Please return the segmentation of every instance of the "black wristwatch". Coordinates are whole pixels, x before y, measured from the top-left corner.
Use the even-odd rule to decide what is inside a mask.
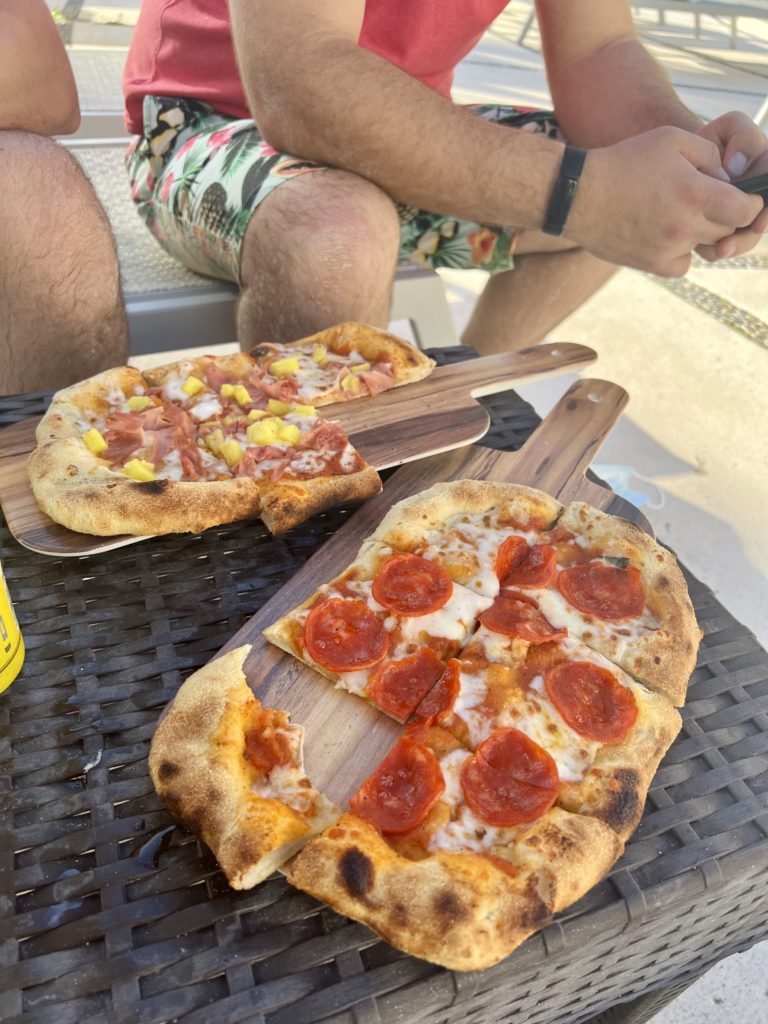
[[[558,236],[562,234],[574,199],[587,154],[586,150],[566,145],[558,177],[553,189],[542,229],[547,234]]]

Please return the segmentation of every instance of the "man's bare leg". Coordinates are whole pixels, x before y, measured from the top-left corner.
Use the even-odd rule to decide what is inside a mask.
[[[242,264],[242,292],[238,310],[238,338],[244,351],[262,342],[288,342],[349,319],[381,327],[387,327],[399,242],[399,223],[394,204],[379,188],[363,179],[342,171],[324,169],[297,176],[271,193],[256,210],[245,235]]]
[[[44,137],[25,133],[0,131],[0,395],[62,387],[127,360],[127,333],[115,247],[108,221],[88,181],[75,160],[66,150]]]
[[[536,344],[610,279],[617,269],[614,265],[603,262],[563,240],[537,232],[527,232],[522,237],[516,251],[514,269],[490,277],[462,336],[462,341],[484,354],[513,350]]]

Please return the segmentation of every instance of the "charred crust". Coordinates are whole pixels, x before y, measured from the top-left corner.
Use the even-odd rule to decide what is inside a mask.
[[[391,912],[391,924],[399,928],[404,928],[408,927],[408,910],[405,904],[399,901],[398,901],[393,904]]]
[[[537,897],[532,897],[528,905],[523,912],[521,918],[521,923],[524,929],[536,929],[542,927],[550,921],[552,916],[550,910],[541,898]]]
[[[616,769],[611,784],[612,792],[601,818],[616,831],[623,835],[634,828],[642,813],[642,805],[639,796],[641,782],[638,772],[633,769]]]
[[[441,926],[446,927],[452,926],[467,917],[467,909],[452,891],[446,889],[437,894],[433,902],[433,908]]]
[[[256,359],[269,355],[271,352],[270,348],[262,345],[251,349],[249,354]]]
[[[147,481],[138,482],[144,494],[162,494],[168,488],[170,481],[163,479],[157,479],[159,480]]]
[[[167,782],[180,773],[180,767],[168,761],[162,761],[158,768],[158,779],[163,782]]]
[[[656,580],[656,584],[659,589],[668,589],[670,586],[670,581],[668,577],[664,575],[660,575]]]
[[[339,864],[339,871],[342,882],[348,893],[355,899],[363,899],[373,887],[374,881],[374,866],[370,859],[361,851],[354,847],[350,847],[342,854]]]

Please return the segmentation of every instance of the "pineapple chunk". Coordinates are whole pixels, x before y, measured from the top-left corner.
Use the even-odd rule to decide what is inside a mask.
[[[134,458],[127,462],[123,468],[123,473],[127,476],[135,480],[142,482],[155,481],[157,478],[154,472],[154,464],[148,461],[138,458]]]
[[[234,467],[244,454],[244,450],[237,440],[229,438],[220,445],[219,452],[230,467]]]
[[[361,389],[361,384],[357,377],[353,374],[349,374],[342,379],[341,384],[342,389],[353,394],[359,394]]]
[[[235,384],[233,387],[233,396],[239,405],[243,406],[252,404],[252,399],[248,391],[244,385],[240,384]]]
[[[327,360],[327,347],[319,344],[314,347],[312,358],[319,365],[324,364]]]
[[[283,423],[280,427],[278,433],[279,440],[291,445],[295,445],[299,443],[301,435],[301,431],[297,425]]]
[[[256,445],[263,445],[268,444],[278,439],[281,430],[284,425],[281,420],[274,418],[269,418],[250,424],[246,431],[246,436],[248,443]]]
[[[308,417],[316,417],[316,411],[314,406],[301,404],[293,404],[293,412],[301,416]]]
[[[108,448],[108,444],[99,430],[95,428],[91,428],[82,435],[82,439],[88,449],[95,454],[99,454]]]
[[[291,408],[289,403],[279,400],[270,398],[268,401],[268,411],[273,414],[279,416],[283,416],[290,412]]]
[[[217,428],[205,436],[204,441],[206,446],[215,456],[220,457],[220,449],[225,440],[224,434],[220,428]]]
[[[220,396],[224,398],[230,398],[234,396],[234,386],[230,383],[225,383],[221,385],[220,392]]]
[[[364,363],[350,365],[349,369],[350,369],[352,373],[358,374],[369,371],[371,368],[370,364],[366,362],[362,362]]]
[[[248,412],[247,419],[248,423],[253,423],[270,415],[269,411],[265,409],[253,409]]]
[[[151,400],[149,397],[141,395],[136,395],[130,397],[127,401],[127,406],[130,411],[137,412],[142,412],[151,404]]]
[[[270,364],[269,369],[270,373],[278,377],[284,377],[293,374],[298,373],[299,369],[298,359],[292,356],[276,360]]]
[[[181,385],[181,389],[186,395],[193,396],[205,388],[205,383],[198,378],[190,375]]]

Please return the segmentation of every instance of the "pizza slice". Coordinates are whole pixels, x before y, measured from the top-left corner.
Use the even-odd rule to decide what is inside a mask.
[[[442,674],[447,659],[458,653],[473,630],[477,616],[492,600],[456,584],[438,563],[412,554],[398,552],[375,542],[366,542],[351,566],[340,577],[320,587],[314,595],[264,631],[265,638],[332,680],[336,686],[363,697],[399,721],[405,721]]]
[[[455,582],[484,595],[495,599],[500,587],[497,566],[500,551],[516,545],[535,546],[543,540],[545,532],[554,525],[563,508],[561,504],[543,492],[520,485],[474,480],[459,480],[440,484],[394,505],[375,530],[373,538],[398,550],[413,553],[439,562]]]
[[[434,361],[412,345],[386,332],[358,323],[343,323],[304,339],[286,344],[262,344],[250,352],[259,370],[262,387],[283,392],[274,396],[317,405],[325,405],[377,394],[386,390],[427,377],[435,365]]]
[[[478,970],[498,962],[561,909],[570,905],[604,876],[623,849],[614,831],[595,818],[574,815],[554,805],[558,774],[551,756],[517,730],[500,730],[474,754],[443,728],[427,726],[401,738],[350,801],[350,810],[321,835],[311,840],[287,867],[289,881],[343,913],[368,925],[398,948],[454,970]]]
[[[381,490],[381,480],[350,443],[340,425],[320,419],[313,407],[264,398],[264,409],[255,403],[264,397],[244,384],[222,384],[190,363],[182,364],[182,375],[166,374],[153,384],[134,368],[117,368],[57,393],[37,430],[38,445],[27,464],[33,493],[42,510],[57,522],[76,531],[98,535],[198,532],[211,526],[259,515],[272,532],[281,532],[332,505],[365,499]],[[230,375],[242,364],[242,355],[204,363],[207,371],[213,366]]]
[[[500,729],[515,728],[543,747],[555,761],[560,782],[556,802],[568,811],[597,817],[611,827],[625,842],[640,822],[649,786],[660,762],[681,729],[681,717],[666,697],[648,690],[602,656],[571,637],[534,642],[523,641],[482,625],[452,665],[451,670],[415,713],[417,720],[438,723],[475,751]]]
[[[288,714],[263,707],[253,695],[241,669],[251,647],[245,645],[204,666],[184,682],[154,734],[149,755],[149,772],[158,795],[174,817],[203,840],[214,854],[233,889],[248,889],[267,877],[310,838],[330,825],[341,812],[311,785],[302,768],[303,728],[289,724]]]
[[[565,509],[548,538],[553,571],[547,581],[533,587],[524,579],[502,580],[502,587],[513,586],[534,598],[542,614],[556,628],[563,628],[652,689],[665,694],[678,706],[684,703],[688,680],[695,665],[700,633],[682,573],[674,556],[634,524],[581,503],[573,503]]]

